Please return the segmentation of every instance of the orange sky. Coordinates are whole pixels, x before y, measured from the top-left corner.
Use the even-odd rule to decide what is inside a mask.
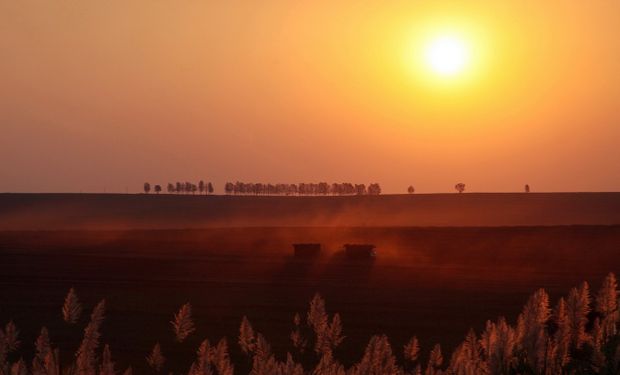
[[[220,192],[224,180],[276,182],[329,181],[380,182],[386,192],[403,192],[410,183],[420,192],[451,192],[456,181],[466,182],[469,191],[520,191],[526,182],[536,191],[620,191],[620,1],[365,1],[254,1],[0,1],[0,191],[116,191],[139,191],[144,180],[156,183],[204,179],[213,181]],[[447,28],[466,39],[475,55],[469,71],[451,82],[441,81],[415,60],[426,37]]]

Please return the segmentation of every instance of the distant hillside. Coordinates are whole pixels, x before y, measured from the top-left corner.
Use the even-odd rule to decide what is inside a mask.
[[[457,193],[451,194],[422,194],[406,195],[293,197],[271,196],[208,196],[89,194],[0,194],[0,230],[109,229],[191,228],[233,226],[241,227],[290,226],[527,226],[550,225],[605,225],[620,224],[620,193]]]

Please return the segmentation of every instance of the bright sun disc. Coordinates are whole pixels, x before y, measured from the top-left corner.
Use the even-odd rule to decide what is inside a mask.
[[[442,76],[452,76],[461,72],[467,64],[469,59],[469,52],[466,44],[461,40],[457,38],[449,36],[445,36],[434,39],[426,46],[425,53],[425,60],[431,70],[436,73]]]

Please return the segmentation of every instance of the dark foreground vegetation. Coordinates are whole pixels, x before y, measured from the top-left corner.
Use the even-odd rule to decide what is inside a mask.
[[[293,316],[293,328],[289,335],[291,346],[284,359],[273,354],[269,343],[261,333],[255,331],[247,317],[242,318],[235,344],[245,353],[250,375],[381,375],[414,374],[438,375],[443,374],[618,374],[620,370],[620,342],[617,280],[611,272],[593,297],[587,282],[571,289],[567,297],[560,298],[555,307],[551,307],[549,295],[541,288],[530,296],[515,322],[508,322],[503,316],[488,322],[482,332],[469,331],[464,340],[449,356],[444,356],[440,343],[433,345],[425,365],[421,360],[421,346],[416,336],[412,337],[403,348],[393,348],[387,336],[382,333],[371,337],[359,361],[346,369],[333,354],[346,338],[340,315],[328,313],[323,299],[317,293],[311,301],[307,313]],[[22,375],[92,374],[113,375],[118,373],[109,345],[101,343],[101,331],[104,321],[106,304],[103,300],[95,305],[83,330],[83,336],[73,358],[66,364],[61,361],[58,348],[53,344],[53,337],[44,326],[35,342],[33,359],[21,357],[19,350],[22,345],[17,327],[11,320],[0,333],[0,370],[1,374]],[[176,372],[194,375],[233,375],[236,365],[230,360],[228,339],[222,338],[216,344],[204,339],[196,350],[195,360],[186,366],[188,370]],[[172,316],[170,333],[180,345],[196,331],[190,303],[186,303]],[[69,325],[76,325],[80,320],[83,308],[75,292],[72,288],[67,295],[61,311],[64,321]],[[166,363],[166,352],[157,341],[150,352],[144,355],[152,374],[170,370]],[[402,350],[404,361],[399,364],[394,353]],[[122,373],[128,375],[133,372],[130,366]]]
[[[486,319],[502,316],[516,329],[519,315],[531,292],[542,286],[549,294],[552,306],[583,280],[592,282],[594,292],[600,289],[602,276],[611,271],[620,274],[620,226],[574,226],[570,227],[393,228],[217,228],[197,230],[0,232],[0,324],[13,320],[20,329],[21,349],[9,357],[13,363],[23,356],[29,365],[41,326],[47,327],[64,367],[73,362],[94,305],[106,298],[106,315],[101,332],[101,342],[110,345],[117,370],[132,366],[135,373],[146,374],[152,371],[144,359],[158,341],[166,359],[164,372],[186,373],[195,356],[195,351],[206,337],[215,346],[222,336],[228,338],[229,355],[237,374],[250,373],[252,362],[236,343],[238,329],[244,315],[271,346],[271,352],[279,361],[286,361],[286,352],[295,353],[289,334],[296,327],[292,319],[299,312],[303,335],[309,342],[304,355],[294,357],[308,372],[319,363],[306,322],[307,304],[317,291],[327,301],[330,325],[335,311],[339,313],[345,338],[333,351],[333,355],[347,370],[360,361],[371,336],[386,334],[398,364],[411,371],[402,349],[415,334],[422,349],[417,363],[425,367],[435,343],[441,343],[444,370],[471,326],[479,336],[486,330]],[[180,343],[176,341],[169,323],[172,313],[189,301],[196,331]],[[75,326],[67,326],[58,307],[70,287],[77,289],[84,311]],[[340,246],[347,243],[375,243],[378,257],[373,262],[353,261],[344,256]],[[322,256],[308,260],[294,257],[292,243],[322,243]],[[591,311],[586,328],[590,334],[595,317]],[[596,310],[595,292],[590,307]]]

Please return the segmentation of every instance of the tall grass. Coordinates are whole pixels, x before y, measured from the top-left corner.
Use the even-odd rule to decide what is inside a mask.
[[[334,355],[334,351],[345,338],[339,314],[330,315],[321,296],[317,294],[311,301],[304,320],[298,313],[293,319],[294,327],[291,333],[291,350],[283,361],[276,357],[264,336],[254,330],[249,319],[244,316],[240,325],[237,343],[251,365],[250,375],[435,375],[566,374],[620,374],[620,345],[618,297],[618,287],[615,275],[611,273],[605,278],[600,290],[592,297],[587,282],[571,290],[566,298],[562,298],[552,307],[548,293],[543,289],[536,290],[525,304],[516,322],[510,324],[503,316],[488,322],[482,332],[469,331],[460,345],[449,356],[445,356],[439,343],[432,346],[426,364],[420,361],[422,349],[418,340],[414,335],[402,349],[404,363],[399,363],[394,349],[385,335],[371,336],[360,361],[346,369]],[[34,344],[34,356],[28,361],[18,355],[23,345],[19,339],[19,331],[13,322],[8,322],[0,331],[0,375],[115,375],[121,372],[116,368],[110,347],[100,343],[101,325],[104,320],[105,302],[101,302],[94,307],[73,361],[69,363],[59,363],[59,349],[51,346],[48,330],[44,327]],[[205,339],[197,349],[195,361],[186,365],[188,375],[234,375],[234,365],[230,359],[228,341],[224,338],[214,344]],[[196,331],[191,313],[191,306],[188,302],[180,308],[171,321],[176,342],[182,342]],[[72,288],[62,308],[63,317],[68,324],[76,324],[83,308]],[[159,343],[155,343],[152,351],[144,357],[153,374],[166,372],[166,357]],[[308,351],[314,353],[315,363],[305,369],[298,360]],[[129,366],[122,374],[131,375],[133,370]]]

